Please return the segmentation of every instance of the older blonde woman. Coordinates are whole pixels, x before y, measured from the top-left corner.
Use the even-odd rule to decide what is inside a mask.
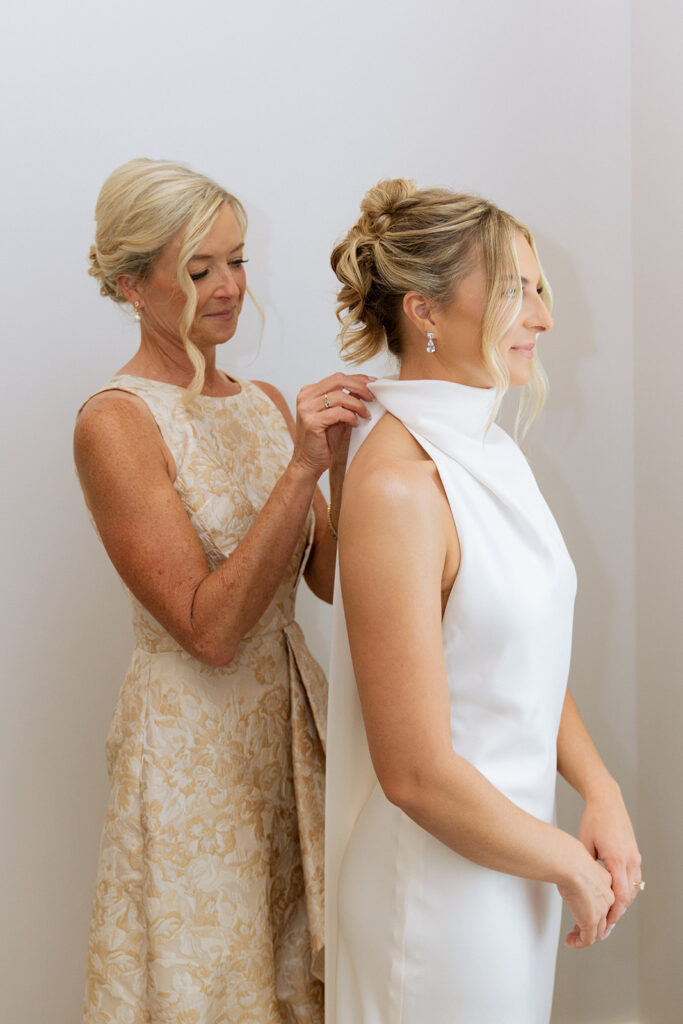
[[[483,199],[395,180],[381,183],[362,202],[362,216],[333,253],[345,352],[354,359],[388,348],[400,359],[400,378],[371,384],[377,400],[371,421],[354,434],[339,529],[340,591],[335,600],[335,632],[329,708],[327,1024],[548,1024],[562,897],[576,920],[566,942],[577,949],[606,936],[642,887],[639,852],[618,786],[606,770],[585,730],[567,687],[576,574],[564,544],[518,445],[493,422],[506,388],[526,388],[525,407],[538,410],[546,390],[536,354],[537,339],[551,329],[550,296],[528,229]],[[579,840],[554,825],[556,770],[587,800]]]
[[[275,387],[230,376],[216,368],[216,347],[234,336],[246,288],[244,245],[246,218],[241,204],[214,181],[166,161],[133,160],[114,171],[100,191],[89,267],[105,296],[132,307],[141,329],[136,355],[79,411],[74,458],[94,525],[131,596],[136,646],[116,709],[107,746],[111,794],[103,835],[91,927],[84,1021],[203,1023],[234,1022],[321,1022],[323,776],[326,682],[293,618],[295,591],[302,574],[317,596],[331,600],[336,543],[316,480],[330,467],[333,504],[338,508],[349,428],[366,415],[367,376],[338,374],[300,392],[295,423]]]

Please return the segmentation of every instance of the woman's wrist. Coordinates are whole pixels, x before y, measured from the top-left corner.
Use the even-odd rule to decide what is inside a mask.
[[[297,489],[301,489],[314,491],[320,475],[315,468],[306,462],[293,455],[283,474],[283,478],[288,481],[290,485]]]
[[[563,888],[575,885],[577,880],[585,873],[588,863],[592,858],[580,840],[562,830],[557,830],[561,833],[562,841],[559,848],[557,860],[552,869],[552,877],[548,880],[555,883],[558,887]]]
[[[585,779],[577,789],[586,804],[607,801],[611,802],[616,799],[621,799],[622,795],[620,787],[616,779],[605,769]]]

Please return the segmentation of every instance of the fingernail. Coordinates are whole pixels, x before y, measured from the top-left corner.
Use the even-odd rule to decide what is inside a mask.
[[[602,942],[603,941],[609,937],[613,930],[615,926],[613,923],[606,931],[602,938]]]

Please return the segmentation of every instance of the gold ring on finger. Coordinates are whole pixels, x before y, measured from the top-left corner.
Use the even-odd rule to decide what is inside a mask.
[[[646,884],[644,880],[640,880],[642,881],[635,881],[632,883],[634,887],[638,888],[641,892],[645,890]]]
[[[324,393],[323,397],[324,407],[327,409],[331,408],[332,404],[327,393]]]

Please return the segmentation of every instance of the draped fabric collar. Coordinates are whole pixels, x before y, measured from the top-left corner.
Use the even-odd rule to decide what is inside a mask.
[[[371,417],[352,432],[349,454],[349,465],[365,439],[385,412],[392,413],[409,430],[431,458],[438,464],[440,453],[459,465],[519,517],[520,527],[529,533],[529,544],[544,544],[548,531],[559,534],[526,460],[518,446],[501,427],[490,421],[497,395],[495,388],[477,388],[443,380],[403,380],[386,378],[372,382],[369,386],[377,400],[369,404]],[[453,508],[457,505],[457,494],[448,496]]]
[[[465,436],[477,441],[484,441],[490,421],[496,398],[496,388],[477,388],[439,379],[405,380],[387,378],[372,382],[369,386],[383,408],[401,420],[407,428],[424,437],[443,450],[448,451],[448,439],[456,435]]]

